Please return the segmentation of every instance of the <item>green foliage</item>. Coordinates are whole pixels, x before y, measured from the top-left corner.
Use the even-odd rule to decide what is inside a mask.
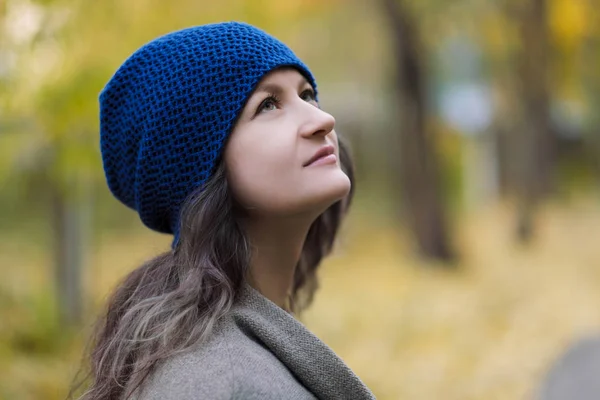
[[[4,315],[10,320],[11,329],[0,341],[5,342],[15,353],[34,354],[38,356],[58,356],[64,351],[67,344],[67,336],[64,328],[59,325],[58,321],[54,295],[51,291],[40,291],[19,299],[7,299],[2,306]]]

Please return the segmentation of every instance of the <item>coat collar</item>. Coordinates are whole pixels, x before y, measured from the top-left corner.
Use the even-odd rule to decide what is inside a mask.
[[[255,337],[283,363],[297,378],[304,386],[320,399],[375,399],[374,395],[341,359],[325,344],[290,314],[278,306],[245,282],[242,287],[237,301],[233,308],[232,313],[235,322],[245,333]]]

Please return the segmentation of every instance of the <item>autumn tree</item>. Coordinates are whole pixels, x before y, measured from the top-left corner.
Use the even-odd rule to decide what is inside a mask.
[[[437,155],[435,148],[435,138],[427,123],[428,112],[426,95],[427,91],[427,78],[425,64],[427,57],[421,41],[418,25],[404,1],[396,0],[384,0],[383,4],[391,29],[395,69],[393,82],[399,102],[399,125],[397,131],[397,162],[398,178],[404,198],[407,216],[421,254],[431,258],[446,261],[452,260],[454,255],[450,245],[439,175]]]

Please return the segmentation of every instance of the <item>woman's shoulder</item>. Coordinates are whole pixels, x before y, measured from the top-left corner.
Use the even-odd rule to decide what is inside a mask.
[[[228,347],[227,343],[232,332],[229,330],[215,329],[203,343],[194,346],[161,362],[147,379],[138,393],[136,399],[141,400],[166,400],[175,399],[188,400],[205,398],[212,399],[228,399],[232,398],[235,379],[233,375],[232,362],[228,354]]]
[[[137,400],[160,400],[233,399],[237,398],[252,399],[273,399],[291,394],[293,398],[304,399],[313,398],[299,383],[287,368],[263,345],[250,333],[243,330],[229,318],[225,318],[217,326],[205,342],[181,354],[172,357],[161,364],[145,383]]]

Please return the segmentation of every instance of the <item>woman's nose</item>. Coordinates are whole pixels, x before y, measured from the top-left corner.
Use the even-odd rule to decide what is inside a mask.
[[[330,114],[324,111],[313,104],[305,103],[303,109],[304,113],[302,125],[300,127],[300,134],[305,137],[309,137],[317,135],[321,136],[325,136],[334,130],[335,124],[335,118]]]

